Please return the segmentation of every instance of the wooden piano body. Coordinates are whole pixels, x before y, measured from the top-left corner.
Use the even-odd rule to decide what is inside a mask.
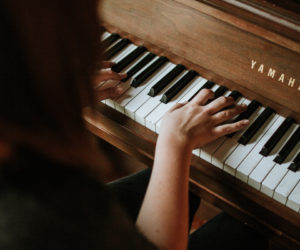
[[[250,99],[256,99],[266,106],[270,106],[280,114],[293,117],[299,124],[300,120],[300,15],[299,1],[279,1],[282,5],[274,4],[270,1],[243,0],[239,1],[217,0],[208,1],[184,0],[103,0],[100,9],[105,28],[111,32],[116,32],[128,38],[136,44],[143,45],[149,50],[158,55],[165,55],[173,62],[182,64],[196,71],[205,78],[226,86],[230,89],[238,90]],[[266,196],[242,182],[199,158],[194,157],[191,168],[190,187],[203,198],[238,218],[246,222],[267,234],[275,245],[282,249],[300,249],[300,214],[295,212],[276,201]],[[153,161],[155,144],[157,135],[151,131],[112,109],[100,104],[98,112],[93,112],[87,108],[84,115],[88,127],[91,132],[109,142],[116,147],[151,166]]]

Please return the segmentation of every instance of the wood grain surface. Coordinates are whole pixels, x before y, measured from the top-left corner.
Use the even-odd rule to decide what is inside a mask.
[[[295,41],[300,40],[298,32],[293,31],[295,38],[293,46],[281,40],[282,36],[265,27],[258,27],[256,23],[249,26],[248,22],[209,6],[201,8],[203,4],[196,1],[186,0],[173,1],[169,0],[146,0],[142,1],[134,0],[123,0],[121,5],[118,0],[108,0],[103,2],[101,14],[108,27],[115,27],[138,38],[186,60],[204,69],[214,75],[220,76],[264,97],[265,99],[287,108],[292,116],[298,116],[300,112],[300,45]],[[271,69],[276,71],[273,78],[267,75]],[[256,27],[260,29],[257,34],[250,31]],[[290,79],[295,79],[292,87],[288,85]],[[265,39],[264,34],[272,36],[272,40]],[[252,60],[256,62],[252,70]],[[211,16],[217,12],[219,17]],[[279,80],[283,73],[284,79]]]

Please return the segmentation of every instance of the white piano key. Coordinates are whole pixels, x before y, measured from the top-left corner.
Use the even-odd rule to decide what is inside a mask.
[[[226,159],[231,153],[238,145],[238,140],[241,135],[251,124],[257,117],[259,114],[259,109],[258,109],[250,116],[249,121],[250,121],[248,126],[244,129],[240,131],[236,132],[232,138],[227,137],[223,144],[218,148],[212,156],[212,163],[213,165],[223,169],[223,166]],[[244,103],[248,105],[250,102],[249,100],[245,100]]]
[[[275,165],[269,173],[265,179],[262,183],[261,187],[261,191],[265,194],[273,198],[274,190],[278,184],[283,178],[286,174],[287,174],[288,170],[286,166],[282,166],[278,164],[275,164]]]
[[[160,131],[161,122],[162,124],[162,119],[161,119],[155,124],[154,129],[153,131],[157,133],[158,135]]]
[[[194,86],[191,90],[191,91],[188,92],[180,102],[185,103],[183,102],[187,102],[201,87],[207,82],[207,79],[203,78],[199,76],[200,77],[197,77],[196,81],[198,81],[198,84]]]
[[[270,128],[276,120],[278,118],[274,116],[276,115],[272,115],[256,133],[249,142],[245,145],[239,144],[238,146],[230,155],[226,160],[224,166],[224,170],[229,173],[233,175],[235,175],[236,171],[237,168],[240,164],[246,157],[260,140],[263,136]],[[266,108],[261,108],[259,109],[263,110]]]
[[[259,190],[261,189],[261,184],[264,180],[265,178],[275,165],[274,159],[276,155],[276,153],[278,153],[280,149],[288,139],[293,129],[293,125],[292,127],[288,129],[288,130],[276,145],[267,157],[263,157],[262,159],[249,176],[248,180],[248,184],[253,187]],[[263,188],[263,192],[265,191],[267,195],[269,194],[267,190]]]
[[[162,103],[159,105],[145,118],[146,122],[146,127],[153,130],[154,131],[156,130],[155,125],[162,117],[167,111],[182,99],[185,96],[198,82],[196,77],[195,79],[189,82],[183,89],[178,92],[176,96],[173,97],[171,101],[166,104],[164,103]],[[184,71],[187,72],[189,71]]]
[[[151,98],[148,94],[151,88],[156,82],[160,80],[173,69],[176,65],[170,62],[166,64],[156,73],[154,77],[152,77],[150,81],[146,81],[147,86],[137,95],[125,106],[125,113],[131,118],[136,120],[135,116],[135,112],[149,99]]]
[[[286,205],[287,199],[289,195],[295,187],[299,181],[300,179],[300,172],[294,172],[289,170],[286,175],[282,180],[275,190],[274,195],[274,199]]]
[[[192,151],[192,152],[195,156],[199,157],[200,155],[200,150],[201,149],[197,148]]]
[[[236,171],[236,177],[245,182],[248,182],[248,177],[253,170],[263,158],[263,156],[259,154],[260,150],[281,124],[283,122],[284,118],[284,117],[276,115],[275,115],[274,119],[276,120],[271,127],[263,136],[259,142],[255,146],[248,156],[242,161]]]
[[[112,34],[106,31],[104,31],[101,37],[101,41],[104,41],[107,37],[111,35]]]
[[[288,168],[291,162],[294,158],[299,150],[298,149],[300,145],[300,143],[299,142],[296,146],[288,156],[285,162],[281,164],[276,164],[268,174],[265,179],[262,183],[261,187],[261,191],[267,195],[271,197],[273,197],[274,191],[277,186],[287,173],[288,172]],[[291,132],[289,137],[291,136],[293,132],[297,129],[297,127],[294,123],[291,128]],[[288,137],[287,140],[289,139]]]
[[[169,72],[169,68],[171,65],[170,64],[166,65],[165,65],[155,73],[148,79],[139,86],[140,87],[135,88],[135,90],[130,101],[125,105],[124,109],[124,113],[131,118],[134,119],[134,112],[143,104],[145,100],[144,101],[145,96],[147,99],[148,97],[146,93],[147,89],[149,92],[150,87],[158,80],[160,80],[163,76]]]
[[[210,90],[214,92],[220,87],[218,84],[214,84],[212,88]]]
[[[136,111],[135,116],[135,120],[140,123],[140,124],[145,125],[145,117],[151,112],[160,104],[161,104],[160,100],[167,89],[171,86],[181,78],[185,72],[182,72],[162,90],[159,93],[159,94],[153,97],[148,98],[146,102]]]
[[[115,101],[115,106],[117,110],[123,113],[125,113],[125,106],[138,94],[143,90],[146,86],[145,82],[136,88],[130,86],[131,83],[134,78],[155,61],[158,59],[158,56],[156,56],[146,65],[141,69],[133,76],[126,82],[126,85],[130,87]],[[150,77],[149,77],[148,81],[152,79],[152,77],[156,74],[154,74]]]
[[[286,204],[287,206],[288,207],[292,209],[297,212],[300,212],[300,183],[299,181],[297,185],[294,189],[289,196]]]
[[[201,150],[200,157],[205,160],[211,163],[212,161],[212,156],[219,147],[223,144],[226,139],[225,135],[212,142],[202,147]]]

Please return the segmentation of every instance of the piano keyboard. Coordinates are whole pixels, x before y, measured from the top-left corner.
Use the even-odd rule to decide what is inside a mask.
[[[284,118],[268,107],[264,107],[256,101],[252,101],[242,96],[236,91],[230,91],[226,87],[218,85],[202,77],[195,71],[186,69],[183,65],[175,65],[166,58],[157,56],[149,52],[143,47],[134,45],[127,39],[123,39],[118,35],[105,32],[102,38],[103,43],[106,48],[104,55],[106,59],[115,63],[112,69],[116,72],[126,72],[129,76],[120,82],[116,81],[108,81],[113,85],[121,84],[124,89],[124,93],[114,100],[104,100],[103,102],[158,134],[163,115],[176,103],[189,101],[203,88],[209,88],[214,91],[216,96],[225,95],[233,95],[238,103],[244,103],[248,105],[248,109],[237,119],[248,118],[250,122],[247,128],[232,135],[222,137],[211,143],[199,149],[194,149],[193,154],[209,162],[213,165],[232,175],[256,189],[295,211],[300,213],[300,127],[292,118]]]

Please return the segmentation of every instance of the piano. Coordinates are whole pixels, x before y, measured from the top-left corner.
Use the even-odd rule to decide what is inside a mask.
[[[202,88],[211,88],[216,96],[231,95],[240,103],[248,104],[248,110],[241,115],[249,118],[250,124],[246,129],[229,136],[225,136],[199,149],[194,149],[190,175],[190,189],[204,199],[260,231],[270,238],[270,249],[300,249],[300,2],[296,0],[292,1],[224,0],[122,0],[104,0],[99,9],[106,30],[101,39],[105,50],[104,57],[116,63],[112,70],[128,73],[128,78],[121,82],[112,81],[103,84],[124,85],[124,93],[114,100],[106,100],[96,106],[96,111],[86,107],[83,113],[87,128],[93,133],[126,153],[151,166],[153,162],[155,144],[163,114],[177,102],[189,101]]]

